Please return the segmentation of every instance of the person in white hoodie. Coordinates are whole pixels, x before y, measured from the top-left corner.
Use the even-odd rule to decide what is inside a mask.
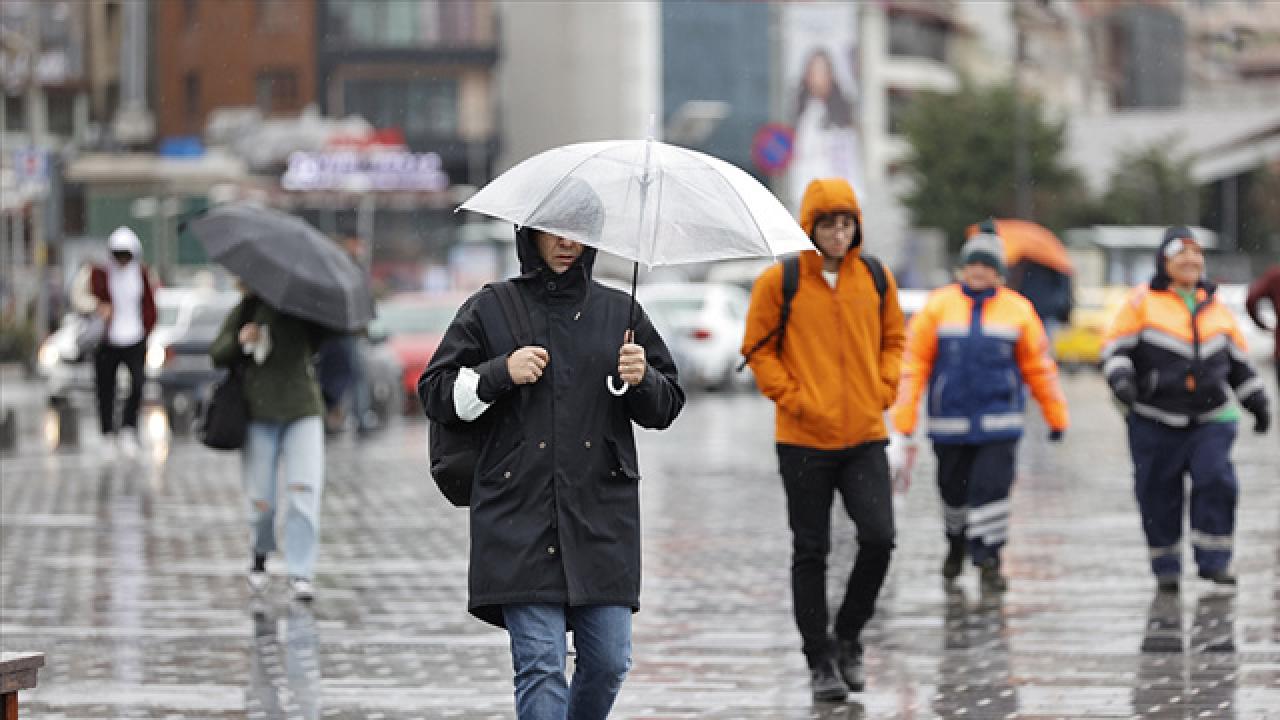
[[[94,374],[100,424],[109,451],[113,446],[112,438],[123,454],[130,457],[138,453],[138,413],[145,379],[144,367],[148,337],[156,324],[157,314],[154,293],[155,283],[147,266],[143,263],[141,241],[130,228],[122,226],[113,231],[106,244],[111,258],[104,264],[89,265],[82,269],[73,284],[71,300],[75,309],[84,314],[97,314],[105,323],[102,340],[94,353]],[[122,362],[130,373],[130,391],[124,406],[119,428],[115,423],[116,376]]]

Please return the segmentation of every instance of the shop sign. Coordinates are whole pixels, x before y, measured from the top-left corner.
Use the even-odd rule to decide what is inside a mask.
[[[286,171],[281,179],[282,188],[291,191],[405,191],[436,192],[445,190],[449,185],[449,179],[443,168],[440,156],[435,152],[417,153],[397,150],[391,151],[349,151],[337,150],[320,152],[297,151],[290,154]]]

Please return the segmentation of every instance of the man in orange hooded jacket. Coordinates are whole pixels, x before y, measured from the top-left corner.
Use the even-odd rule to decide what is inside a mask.
[[[889,565],[895,535],[883,413],[894,402],[905,336],[894,277],[873,259],[860,257],[863,238],[861,212],[851,185],[841,178],[811,181],[803,197],[799,221],[818,249],[800,254],[798,280],[783,333],[778,333],[784,308],[784,268],[782,262],[767,269],[754,284],[743,347],[761,391],[776,403],[776,443],[793,540],[792,583],[794,613],[811,673],[811,687],[816,700],[843,700],[848,690],[861,691],[864,685],[860,634],[871,617]],[[858,533],[858,554],[834,625],[835,641],[829,632],[825,563],[830,549],[830,516],[834,493],[839,492]],[[884,294],[878,291],[872,263],[884,276]]]

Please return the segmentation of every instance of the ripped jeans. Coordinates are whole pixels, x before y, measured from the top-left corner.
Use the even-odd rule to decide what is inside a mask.
[[[283,463],[283,475],[287,506],[284,510],[284,551],[289,577],[313,578],[319,535],[319,513],[324,483],[324,431],[321,416],[304,417],[288,422],[250,421],[243,453],[243,474],[254,553],[265,555],[277,550],[275,527],[278,489],[277,470]]]

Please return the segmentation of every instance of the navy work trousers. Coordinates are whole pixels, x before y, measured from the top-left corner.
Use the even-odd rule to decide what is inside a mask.
[[[943,506],[945,531],[949,540],[955,541],[967,536],[971,559],[976,566],[992,558],[998,560],[1000,551],[1008,539],[1010,511],[1010,494],[1015,475],[1017,439],[979,444],[951,444],[935,443],[933,447],[938,461],[938,484]]]
[[[1237,431],[1235,422],[1214,422],[1194,425],[1188,428],[1175,428],[1129,413],[1128,431],[1135,478],[1135,491],[1150,552],[1152,571],[1159,576],[1173,576],[1181,573],[1181,535],[1187,494],[1185,476],[1190,475],[1190,514],[1191,538],[1196,564],[1205,573],[1225,570],[1231,561],[1238,482],[1229,456]]]

